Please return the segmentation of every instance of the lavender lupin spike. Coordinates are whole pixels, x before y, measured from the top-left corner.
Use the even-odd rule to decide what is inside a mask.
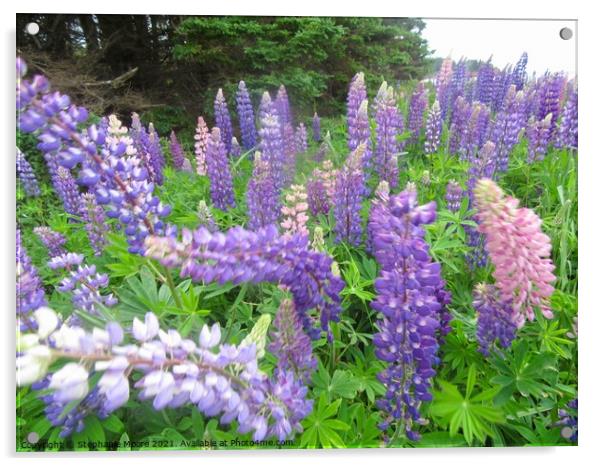
[[[316,143],[321,141],[321,125],[320,118],[316,112],[315,111],[312,121],[312,133],[313,139]]]
[[[214,112],[215,124],[220,130],[221,137],[226,149],[226,153],[230,154],[233,131],[230,115],[227,104],[222,89],[220,88],[217,93],[214,103]]]
[[[364,189],[364,179],[362,169],[362,159],[366,146],[363,142],[349,156],[343,168],[337,174],[334,191],[334,209],[335,225],[334,229],[337,242],[345,241],[354,246],[359,246],[361,242],[362,230],[360,214]]]
[[[440,106],[438,101],[435,101],[432,106],[427,117],[426,128],[425,145],[424,150],[426,154],[431,154],[437,152],[441,143],[442,121],[442,115]]]
[[[16,313],[22,330],[28,328],[36,328],[36,324],[32,317],[32,313],[42,306],[46,306],[47,302],[42,282],[40,279],[37,271],[21,242],[21,233],[18,227],[16,233]]]
[[[376,169],[379,179],[387,181],[393,190],[398,186],[399,180],[398,158],[401,151],[401,147],[397,139],[399,135],[403,132],[403,121],[396,104],[393,89],[383,82],[379,90],[375,100],[376,144],[374,158]]]
[[[16,149],[16,168],[19,179],[21,182],[26,195],[35,197],[41,194],[38,182],[31,166],[18,147]]]
[[[53,258],[61,255],[66,252],[64,246],[66,242],[66,238],[61,234],[49,228],[50,227],[41,226],[39,227],[35,227],[33,231],[36,234],[47,250],[49,258]]]
[[[95,196],[91,193],[84,193],[81,197],[81,217],[86,224],[85,226],[90,243],[96,256],[101,255],[108,242],[107,234],[110,228],[106,221],[105,212],[103,208],[97,203]]]
[[[232,183],[232,175],[230,169],[226,146],[224,144],[220,129],[216,127],[214,127],[209,137],[206,156],[207,172],[210,182],[210,188],[211,200],[215,207],[221,210],[226,211],[235,205],[234,195]]]
[[[280,212],[280,207],[279,194],[274,181],[272,171],[268,161],[265,160],[261,154],[257,152],[254,159],[254,168],[252,176],[248,182],[246,197],[249,221],[248,225],[249,229],[254,230],[278,223]]]
[[[247,151],[256,146],[257,140],[257,132],[255,124],[255,118],[251,101],[246,85],[244,81],[240,81],[238,87],[236,99],[237,103],[237,109],[241,133],[242,147]]]

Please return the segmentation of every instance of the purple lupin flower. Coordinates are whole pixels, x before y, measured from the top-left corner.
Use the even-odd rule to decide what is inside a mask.
[[[84,193],[81,197],[81,217],[86,224],[85,226],[91,246],[96,256],[101,255],[105,247],[108,243],[107,234],[109,231],[109,225],[107,224],[104,210],[97,202],[95,196],[91,193]]]
[[[302,123],[300,123],[297,128],[295,134],[295,142],[296,150],[297,154],[303,154],[308,151],[307,131],[305,125]]]
[[[314,115],[312,121],[312,131],[313,139],[316,143],[321,141],[321,123],[320,118],[317,113],[318,112],[314,112]]]
[[[194,138],[195,139],[195,143],[196,173],[201,176],[206,176],[206,154],[209,135],[209,130],[202,116],[198,116],[197,125]]]
[[[32,384],[32,390],[43,390],[39,396],[46,405],[45,413],[51,424],[60,428],[60,437],[66,437],[85,428],[85,417],[94,415],[103,420],[127,402],[131,395],[131,385],[139,390],[138,397],[142,400],[151,400],[154,410],[192,405],[206,417],[217,417],[222,424],[237,423],[240,435],[252,432],[252,439],[258,442],[270,436],[283,441],[302,431],[301,421],[312,411],[312,400],[307,398],[308,388],[289,370],[276,370],[272,378],[259,369],[258,356],[255,343],[235,345],[220,342],[222,335],[219,325],[203,326],[197,342],[183,337],[174,329],[161,330],[157,317],[147,312],[143,322],[134,317],[128,344],[120,345],[126,334],[117,322],[111,322],[104,327],[95,327],[90,333],[80,327],[63,325],[58,329],[45,329],[44,338],[34,333],[26,335],[34,346],[23,350],[17,359],[17,380],[20,386]],[[41,328],[45,322],[58,322],[58,316],[50,309],[36,315]],[[54,372],[47,374],[51,356],[50,347],[57,352],[55,359],[64,364]],[[95,383],[91,371],[100,376]],[[135,371],[136,377],[129,375]]]
[[[386,388],[385,396],[377,401],[377,406],[385,415],[379,427],[385,431],[391,423],[399,423],[410,440],[420,439],[414,425],[425,423],[420,413],[421,404],[432,399],[430,392],[437,362],[438,338],[441,306],[437,292],[441,285],[440,265],[432,261],[429,255],[429,247],[424,238],[425,233],[422,225],[434,222],[436,215],[436,206],[434,202],[421,206],[417,205],[415,189],[408,189],[383,201],[382,207],[372,211],[370,217],[371,228],[374,233],[373,242],[373,252],[381,268],[375,287],[378,296],[371,305],[379,314],[378,331],[373,338],[376,357],[387,363],[387,368],[377,376]]]
[[[549,113],[543,120],[537,121],[532,116],[529,121],[526,130],[526,136],[528,140],[528,155],[527,159],[528,163],[532,163],[536,161],[543,160],[546,154],[550,140],[550,136],[552,124],[552,113]]]
[[[61,198],[66,212],[74,216],[79,216],[79,205],[80,193],[75,180],[70,171],[61,166],[57,168],[56,175],[57,179],[55,185],[58,190],[59,197]]]
[[[169,146],[172,157],[173,163],[175,168],[179,170],[183,170],[185,166],[186,156],[185,158],[184,152],[180,144],[174,131],[172,129],[170,136]]]
[[[39,196],[41,192],[40,191],[39,185],[34,172],[31,166],[18,147],[16,149],[16,168],[19,179],[22,184],[24,190],[27,195],[32,197]]]
[[[48,255],[51,259],[54,257],[62,255],[66,252],[64,246],[66,242],[66,238],[61,234],[45,226],[34,227],[34,232],[38,237],[45,247],[47,249]]]
[[[482,64],[478,70],[476,83],[475,94],[477,100],[485,105],[490,105],[493,98],[493,83],[495,74],[495,70],[491,62],[491,57],[487,62]]]
[[[464,96],[467,79],[467,70],[466,61],[463,59],[461,59],[454,68],[449,87],[449,103],[451,107],[454,104],[459,96]]]
[[[210,188],[211,200],[215,207],[221,210],[226,211],[230,208],[235,206],[232,178],[227,154],[227,150],[222,138],[220,128],[214,127],[209,137],[206,156],[207,172],[210,182]]]
[[[217,93],[214,103],[214,111],[215,125],[219,128],[221,137],[226,149],[226,154],[230,153],[233,130],[229,110],[222,89],[220,88]]]
[[[285,185],[285,176],[284,172],[286,160],[285,155],[285,151],[281,128],[276,115],[270,112],[265,118],[261,120],[261,126],[259,131],[261,152],[262,156],[269,164],[276,187],[278,191]]]
[[[240,157],[241,153],[241,147],[236,137],[232,137],[230,155],[231,156],[229,157],[236,158]]]
[[[508,170],[509,156],[515,145],[518,144],[521,127],[519,114],[521,103],[523,96],[522,92],[516,93],[515,85],[511,85],[508,90],[502,107],[496,116],[496,119],[493,125],[491,137],[496,146],[496,172],[505,172]]]
[[[426,154],[431,154],[437,152],[441,143],[442,121],[442,115],[439,103],[437,99],[433,104],[427,116],[425,145],[424,150]]]
[[[465,100],[463,96],[458,96],[454,103],[451,114],[448,141],[448,152],[451,154],[458,154],[460,150],[463,140],[467,132],[467,126],[469,122],[471,113],[471,105]]]
[[[276,111],[282,128],[285,129],[287,124],[293,126],[293,121],[288,95],[285,87],[282,83],[278,90],[274,103],[274,107]]]
[[[537,120],[543,120],[548,114],[552,113],[550,132],[554,135],[556,126],[561,109],[561,102],[564,88],[566,81],[566,76],[560,73],[556,73],[542,78],[542,84],[539,90],[538,95]]]
[[[479,179],[484,178],[493,178],[497,167],[496,150],[495,143],[487,141],[472,161],[469,169],[467,185],[467,193],[469,201],[469,207],[474,207],[474,190]],[[467,237],[467,245],[472,248],[466,257],[469,267],[473,269],[486,266],[488,256],[485,247],[484,237],[476,228],[469,226],[464,227]],[[471,220],[477,221],[476,217],[472,217]]]
[[[43,286],[36,269],[22,244],[20,229],[17,227],[16,234],[16,311],[21,329],[32,328],[36,328],[35,323],[32,317],[32,313],[42,306],[46,306],[47,302]]]
[[[131,146],[138,155],[148,174],[149,180],[157,184],[162,184],[163,180],[163,169],[165,161],[160,144],[160,139],[151,122],[147,130],[142,124],[137,113],[133,113],[130,133],[132,138]],[[107,130],[107,139],[110,140],[110,135],[114,136],[121,133],[121,124],[117,119],[111,121]],[[119,139],[115,139],[109,142],[111,144],[119,144]],[[129,142],[123,141],[128,148],[130,146]]]
[[[379,216],[386,215],[387,211],[390,193],[390,188],[388,182],[381,180],[377,186],[374,193],[374,197],[370,203],[370,218]],[[367,227],[366,250],[373,253],[373,247],[374,237],[377,232],[378,224],[369,221]]]
[[[560,434],[566,440],[576,443],[578,442],[578,399],[575,398],[568,402],[565,408],[558,410],[558,421],[553,425],[561,427]]]
[[[407,121],[408,129],[410,133],[409,143],[415,144],[418,142],[423,125],[425,112],[428,105],[428,99],[426,90],[423,83],[419,82],[411,97],[408,112]]]
[[[58,192],[62,191],[59,175],[62,167],[68,171],[62,172],[73,180],[68,169],[79,168],[78,182],[93,192],[99,204],[107,207],[107,217],[119,219],[128,240],[130,253],[139,253],[145,237],[149,234],[172,234],[173,228],[160,219],[170,213],[169,207],[163,205],[153,193],[154,187],[144,161],[135,148],[133,139],[117,129],[118,121],[108,122],[104,119],[100,126],[92,125],[80,132],[78,125],[85,123],[88,117],[87,109],[71,105],[70,98],[57,92],[49,93],[48,83],[42,76],[31,80],[19,79],[17,91],[17,102],[19,106],[19,126],[22,131],[35,133],[39,141],[38,146],[55,176],[54,184]],[[74,215],[79,212],[79,193],[73,193],[72,199]],[[140,132],[134,128],[134,135]]]
[[[439,102],[441,110],[441,117],[442,121],[445,121],[448,113],[449,106],[454,102],[450,101],[451,91],[451,83],[453,75],[453,62],[451,58],[448,57],[443,59],[435,81],[436,99]]]
[[[313,338],[318,338],[322,330],[327,331],[330,339],[329,322],[338,321],[341,308],[339,292],[345,287],[343,281],[331,271],[332,259],[325,254],[310,250],[308,246],[308,236],[300,234],[279,235],[275,224],[256,231],[249,231],[237,226],[224,233],[219,232],[211,233],[204,226],[194,231],[184,230],[181,242],[172,237],[154,237],[147,240],[147,256],[157,259],[168,268],[179,268],[181,278],[189,277],[194,281],[225,283],[230,282],[234,284],[270,282],[286,286],[292,294],[296,310],[306,332]],[[319,329],[315,325],[314,318],[307,311],[317,308],[320,322]]]
[[[321,213],[327,215],[330,210],[330,201],[323,180],[314,175],[307,181],[306,187],[308,206],[309,210],[314,217]]]
[[[578,96],[577,89],[571,89],[562,113],[556,144],[557,147],[562,147],[576,150],[578,146]]]
[[[375,100],[376,142],[374,162],[379,179],[387,181],[393,190],[398,186],[399,178],[398,158],[401,152],[401,145],[397,139],[403,131],[403,122],[402,117],[397,107],[392,87],[388,86],[386,82],[383,82],[379,90]]]
[[[347,98],[347,116],[348,138],[348,146],[350,151],[354,151],[363,140],[365,137],[363,126],[364,126],[363,117],[359,117],[359,110],[363,102],[367,100],[367,93],[364,78],[364,73],[360,72],[355,75],[351,82]]]
[[[317,361],[312,352],[311,339],[304,333],[302,324],[291,300],[286,299],[281,302],[274,321],[275,331],[271,333],[271,343],[268,348],[277,358],[277,371],[292,371],[298,379],[306,383],[310,381],[312,374],[317,366]]]
[[[241,137],[242,145],[246,151],[253,149],[257,142],[257,131],[255,125],[255,118],[251,101],[245,82],[241,80],[239,83],[236,98],[238,115],[241,133]]]
[[[515,337],[516,329],[516,325],[512,318],[513,314],[512,303],[507,301],[502,301],[495,285],[490,285],[480,284],[475,287],[473,305],[477,313],[477,330],[476,335],[479,346],[479,351],[487,357],[497,341],[502,348],[507,348],[512,342]]]
[[[58,291],[65,293],[71,293],[73,306],[77,309],[95,315],[100,315],[99,306],[112,307],[117,303],[117,299],[110,293],[105,295],[101,294],[101,290],[109,286],[109,278],[107,274],[101,274],[97,273],[95,265],[82,265],[84,257],[80,254],[68,253],[51,258],[47,265],[53,270],[64,269],[69,273],[62,280],[59,287],[57,287]]]
[[[280,212],[280,204],[278,191],[275,184],[272,171],[268,161],[263,158],[260,153],[256,153],[254,160],[254,168],[252,176],[249,181],[246,195],[248,216],[249,220],[248,225],[249,229],[254,230],[274,224],[278,223]]]
[[[514,67],[512,71],[512,85],[513,83],[518,91],[522,90],[525,85],[527,81],[527,77],[526,68],[528,60],[528,54],[524,51]]]
[[[362,168],[362,160],[366,145],[362,143],[350,154],[343,168],[338,171],[335,183],[334,192],[334,209],[335,225],[334,229],[337,242],[345,241],[354,246],[359,246],[361,242],[362,230],[360,214],[364,189],[364,182]]]
[[[458,147],[459,157],[461,161],[467,161],[471,162],[475,158],[478,151],[482,144],[481,139],[482,133],[486,133],[483,128],[483,125],[488,125],[489,115],[487,108],[478,102],[473,102],[471,109],[470,117],[467,121]]]
[[[262,98],[259,105],[258,114],[260,122],[266,117],[271,114],[272,115],[277,115],[276,109],[274,108],[274,104],[270,96],[269,92],[265,91],[262,95]]]
[[[447,203],[447,209],[451,212],[459,212],[461,203],[464,193],[462,188],[456,180],[450,180],[447,185],[445,198]]]

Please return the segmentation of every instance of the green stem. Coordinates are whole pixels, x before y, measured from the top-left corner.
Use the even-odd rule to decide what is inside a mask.
[[[166,281],[176,305],[178,308],[183,310],[183,305],[179,294],[172,277],[168,269],[164,267],[164,274]]]

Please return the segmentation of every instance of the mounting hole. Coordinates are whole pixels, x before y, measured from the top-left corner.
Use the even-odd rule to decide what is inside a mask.
[[[37,35],[39,32],[40,28],[38,24],[34,22],[31,22],[26,25],[25,30],[27,33],[33,36]]]
[[[573,34],[573,30],[567,27],[565,27],[560,30],[559,34],[562,40],[569,40],[572,38]]]

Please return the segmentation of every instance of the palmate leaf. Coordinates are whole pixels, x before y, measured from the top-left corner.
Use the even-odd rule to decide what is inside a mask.
[[[300,443],[300,447],[315,448],[319,447],[328,448],[345,448],[346,446],[337,431],[348,431],[349,425],[342,421],[337,419],[332,419],[337,413],[342,402],[341,398],[329,404],[325,393],[322,393],[317,406],[314,410],[302,423],[304,430]]]
[[[440,419],[442,425],[447,426],[451,437],[455,435],[461,430],[467,443],[471,444],[476,437],[482,444],[488,437],[493,437],[492,425],[504,423],[504,417],[502,411],[492,405],[491,400],[498,389],[489,389],[472,396],[476,381],[476,370],[474,364],[468,371],[465,395],[461,393],[455,385],[444,381],[439,381],[441,391],[436,391],[430,409],[431,414]]]
[[[317,371],[313,374],[313,384],[317,392],[321,392],[327,395],[327,401],[337,397],[350,398],[354,398],[361,387],[360,383],[353,375],[350,371],[346,370],[337,369],[331,377],[320,361]]]

